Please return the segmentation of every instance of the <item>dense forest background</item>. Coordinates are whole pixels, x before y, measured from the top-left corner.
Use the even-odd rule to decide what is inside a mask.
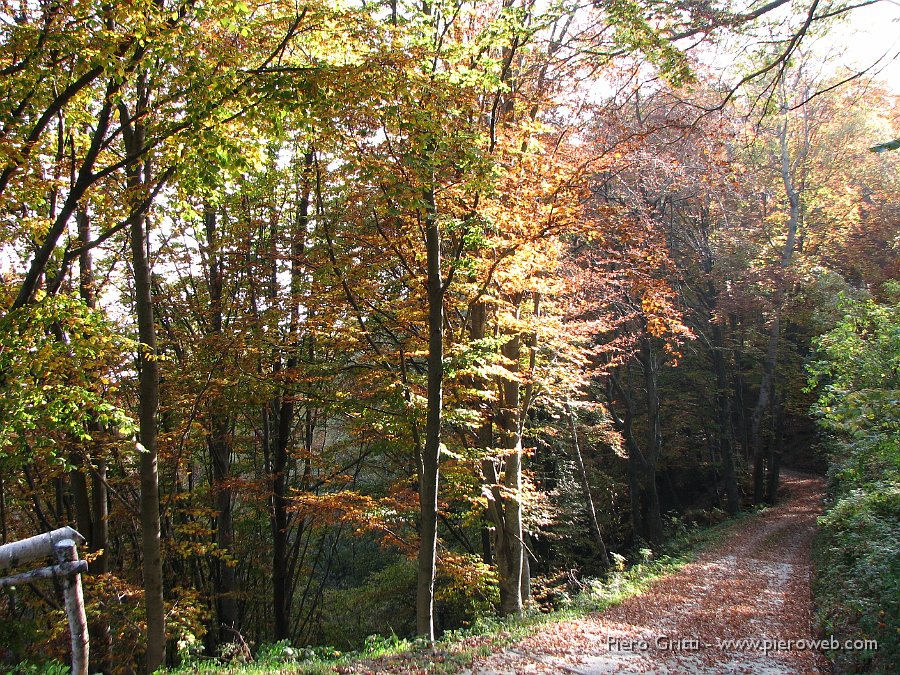
[[[91,572],[85,579],[95,669],[152,670],[199,652],[228,658],[276,641],[354,649],[371,634],[434,636],[496,612],[506,616],[559,605],[586,578],[655,554],[673,533],[777,500],[780,468],[831,472],[832,495],[817,552],[823,630],[878,638],[882,649],[842,668],[889,668],[900,610],[898,449],[900,154],[889,149],[900,133],[898,97],[869,76],[834,67],[812,46],[847,13],[843,1],[745,3],[614,1],[265,2],[38,0],[0,3],[0,390],[0,544],[69,524],[86,536]],[[0,662],[67,659],[65,616],[51,585],[4,589],[0,610]]]

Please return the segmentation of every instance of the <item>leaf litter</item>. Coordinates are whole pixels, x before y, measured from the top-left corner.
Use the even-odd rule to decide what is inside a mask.
[[[792,472],[782,472],[780,504],[735,525],[725,540],[673,575],[658,580],[647,591],[601,613],[548,626],[521,641],[517,646],[475,660],[464,675],[504,675],[532,673],[572,673],[578,675],[604,675],[608,673],[644,673],[781,675],[831,672],[828,660],[806,642],[821,637],[814,633],[811,582],[810,545],[821,510],[822,478]],[[769,650],[761,640],[791,642],[790,648]],[[795,647],[798,640],[804,641],[802,650]]]

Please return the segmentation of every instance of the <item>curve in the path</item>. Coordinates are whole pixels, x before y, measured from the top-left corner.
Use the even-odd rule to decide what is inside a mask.
[[[824,487],[820,478],[785,471],[782,477],[782,503],[735,525],[722,542],[676,573],[657,582],[648,591],[600,614],[547,627],[511,649],[477,661],[467,673],[482,675],[503,675],[525,673],[570,673],[580,675],[598,675],[610,673],[644,673],[781,675],[829,672],[828,662],[815,646],[812,622],[810,547]]]

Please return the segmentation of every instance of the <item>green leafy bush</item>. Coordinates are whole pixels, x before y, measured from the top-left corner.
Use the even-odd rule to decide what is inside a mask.
[[[876,639],[878,650],[844,650],[831,653],[837,672],[892,672],[900,659],[900,284],[891,284],[885,295],[894,300],[881,306],[872,301],[845,301],[842,305],[845,315],[835,328],[817,341],[819,359],[809,366],[811,386],[820,394],[814,409],[828,440],[831,504],[821,520],[814,553],[815,574],[814,587],[822,630],[844,644],[845,640]]]
[[[414,563],[403,559],[369,576],[364,584],[355,588],[329,590],[324,594],[320,628],[322,642],[344,649],[356,649],[363,646],[367,637],[371,635],[389,636],[393,634],[404,636],[413,634],[415,626],[415,607],[416,569]]]
[[[350,588],[329,590],[324,594],[320,625],[320,638],[323,643],[347,650],[356,650],[370,647],[378,642],[379,637],[392,642],[399,638],[412,637],[415,632],[416,568],[414,561],[402,559],[368,576],[362,585]],[[496,573],[474,556],[444,551],[439,563],[435,589],[436,623],[441,631],[470,625],[479,617],[493,612],[499,601]]]
[[[815,555],[817,570],[814,587],[819,602],[821,626],[827,635],[834,635],[842,642],[847,639],[876,639],[878,650],[860,652],[842,651],[832,654],[838,672],[892,672],[892,665],[900,655],[897,619],[900,615],[900,521],[897,516],[900,511],[900,488],[896,485],[876,484],[852,491],[848,496],[836,502],[820,522],[822,528],[817,541]]]

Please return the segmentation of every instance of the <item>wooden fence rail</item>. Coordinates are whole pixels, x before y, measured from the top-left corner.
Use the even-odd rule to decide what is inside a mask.
[[[78,559],[77,545],[85,542],[84,537],[71,527],[64,527],[50,532],[0,546],[0,572],[38,560],[54,557],[57,564],[10,576],[0,579],[0,588],[52,577],[60,578],[63,586],[66,612],[70,630],[72,654],[72,675],[88,675],[89,638],[80,575],[87,571],[87,563]]]

